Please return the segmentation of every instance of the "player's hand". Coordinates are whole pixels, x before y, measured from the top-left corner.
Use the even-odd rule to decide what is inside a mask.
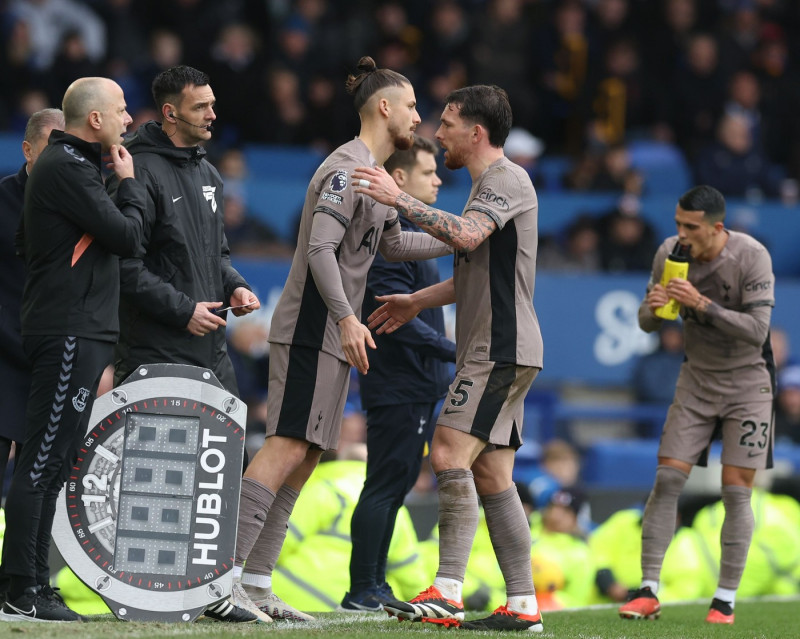
[[[669,297],[664,287],[660,284],[655,284],[651,290],[647,294],[646,301],[652,312],[668,303]]]
[[[701,296],[695,287],[687,280],[675,277],[670,280],[666,288],[666,293],[669,297],[673,298],[681,304],[691,308],[695,308],[700,300]]]
[[[213,312],[213,310],[222,306],[222,302],[198,302],[195,307],[194,312],[186,327],[191,334],[197,336],[203,336],[222,327],[226,326],[226,321],[221,317]]]
[[[357,368],[360,373],[366,374],[369,368],[369,364],[365,345],[373,349],[377,349],[374,340],[368,328],[361,323],[354,315],[349,315],[338,322],[342,347],[345,356],[348,364]]]
[[[377,201],[389,206],[394,206],[397,196],[402,192],[394,180],[382,167],[357,167],[352,174],[352,184],[356,192],[365,194],[370,196]]]
[[[376,301],[383,303],[367,318],[369,329],[376,329],[376,334],[392,333],[406,323],[414,319],[421,309],[414,301],[412,295],[406,294],[393,294],[382,296],[375,296]]]
[[[134,178],[134,164],[132,156],[124,146],[115,144],[110,147],[110,162],[105,166],[115,172],[120,181],[127,178]]]
[[[232,308],[231,311],[237,317],[248,314],[260,308],[260,302],[255,294],[245,287],[237,287],[231,296],[229,302],[230,306],[240,308]]]

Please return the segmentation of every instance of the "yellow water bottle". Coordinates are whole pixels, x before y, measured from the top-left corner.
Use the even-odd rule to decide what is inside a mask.
[[[683,245],[677,241],[672,251],[665,261],[664,268],[660,283],[665,288],[671,279],[677,277],[682,279],[686,279],[688,275],[689,263],[689,245]],[[654,313],[657,317],[668,320],[673,320],[678,317],[680,309],[680,303],[671,297],[668,302],[664,305],[655,309]]]

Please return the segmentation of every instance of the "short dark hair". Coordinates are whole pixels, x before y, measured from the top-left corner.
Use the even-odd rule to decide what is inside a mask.
[[[502,148],[512,126],[512,112],[506,91],[495,85],[475,85],[453,90],[445,99],[446,104],[452,104],[458,107],[461,118],[480,125],[487,129],[490,143],[493,147]]]
[[[406,150],[395,150],[389,158],[384,163],[385,170],[390,173],[396,169],[401,168],[407,172],[411,172],[417,163],[417,154],[421,151],[429,153],[435,156],[438,151],[438,147],[433,141],[428,138],[415,135],[413,144],[411,148]]]
[[[375,61],[369,56],[363,56],[359,61],[357,67],[358,75],[349,74],[345,86],[348,93],[354,96],[354,106],[359,112],[369,98],[378,91],[387,87],[394,86],[400,87],[410,84],[409,80],[401,74],[389,69],[377,68]]]
[[[712,223],[724,220],[726,214],[724,197],[720,191],[708,185],[699,185],[689,190],[681,196],[678,203],[681,208],[686,211],[703,211],[705,219]]]
[[[187,65],[178,65],[165,70],[158,74],[152,83],[151,90],[156,106],[160,109],[166,102],[176,102],[184,88],[188,86],[205,86],[209,84],[209,76],[205,73]]]

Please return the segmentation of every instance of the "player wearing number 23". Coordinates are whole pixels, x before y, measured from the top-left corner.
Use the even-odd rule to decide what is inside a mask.
[[[653,313],[671,298],[680,303],[685,339],[685,355],[660,442],[655,485],[646,505],[642,527],[642,587],[619,611],[624,618],[656,618],[660,615],[657,593],[661,565],[675,528],[678,497],[694,465],[706,465],[710,443],[719,435],[722,440],[722,500],[726,511],[721,533],[721,558],[718,586],[706,621],[733,624],[733,606],[755,526],[750,501],[756,470],[772,468],[774,369],[769,332],[774,296],[774,279],[770,255],[764,246],[746,234],[729,230],[724,227],[725,203],[723,196],[710,186],[696,186],[679,198],[675,214],[677,235],[666,239],[657,251],[647,292],[639,310],[639,325],[648,333],[659,329],[662,320]],[[666,257],[677,242],[691,247],[688,279],[672,278],[664,287],[660,283]]]

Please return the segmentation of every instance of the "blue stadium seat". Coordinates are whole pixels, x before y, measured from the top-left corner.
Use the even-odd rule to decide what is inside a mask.
[[[23,136],[18,133],[0,133],[0,177],[12,174],[17,172],[24,162],[24,157],[22,153],[21,146]]]
[[[637,140],[631,142],[628,146],[632,166],[641,172],[645,180],[645,192],[649,195],[670,195],[676,198],[690,188],[692,179],[688,164],[681,151],[675,146],[670,144],[645,140]]]
[[[572,159],[566,156],[543,156],[537,160],[537,173],[543,184],[543,190],[549,193],[557,193],[564,190],[562,181],[564,177],[569,171],[572,164]]]
[[[244,182],[245,198],[249,212],[266,223],[285,240],[293,243],[296,239],[295,232],[298,219],[303,205],[309,179],[275,179],[271,180],[259,179],[249,179]]]
[[[649,490],[654,482],[657,463],[658,440],[627,440],[614,439],[596,441],[584,452],[582,478],[589,487],[637,489]]]
[[[316,151],[302,147],[269,146],[251,144],[243,146],[242,150],[251,176],[257,178],[307,182],[324,159],[324,155]]]

